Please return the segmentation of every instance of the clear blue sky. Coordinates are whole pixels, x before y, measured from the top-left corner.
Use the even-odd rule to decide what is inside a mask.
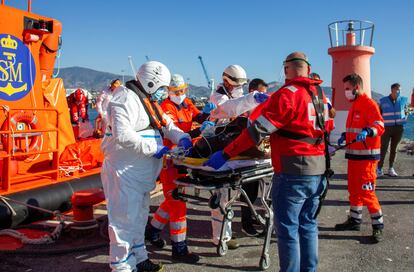
[[[197,56],[202,55],[209,72],[217,81],[226,65],[239,64],[246,68],[249,78],[260,77],[268,81],[278,80],[282,62],[286,55],[293,51],[304,51],[310,59],[313,70],[319,72],[326,84],[330,86],[332,61],[326,50],[330,47],[327,27],[329,23],[339,20],[350,19],[368,20],[375,23],[374,45],[376,52],[371,61],[371,84],[374,90],[388,94],[390,83],[401,82],[403,94],[409,95],[414,85],[414,15],[414,1],[406,0],[332,1],[319,0],[308,1],[298,0],[294,1],[192,0],[115,1],[81,0],[61,1],[51,0],[33,0],[32,7],[33,12],[58,19],[63,23],[63,50],[61,60],[61,67],[80,66],[120,74],[122,69],[131,74],[127,56],[132,55],[137,67],[145,61],[145,55],[165,63],[173,73],[182,73],[193,84],[202,85],[206,84]],[[20,0],[15,6],[24,6],[26,1]]]

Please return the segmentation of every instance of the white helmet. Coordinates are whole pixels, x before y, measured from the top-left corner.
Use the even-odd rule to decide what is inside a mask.
[[[181,90],[187,87],[188,86],[185,82],[183,76],[179,74],[173,74],[171,80],[170,84],[168,88],[170,91],[174,91]]]
[[[230,84],[234,86],[239,86],[244,84],[248,82],[246,72],[240,65],[230,65],[224,70],[223,75],[223,80],[225,80]]]
[[[171,74],[168,68],[163,64],[159,62],[155,61],[150,61],[143,64],[139,69],[136,75],[137,80],[138,80],[144,89],[145,93],[151,94],[155,93],[159,89],[164,87],[168,87],[171,79]]]

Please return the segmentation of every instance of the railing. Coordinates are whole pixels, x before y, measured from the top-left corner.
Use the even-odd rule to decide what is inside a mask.
[[[28,0],[28,9],[27,7],[28,12],[31,12],[31,0]],[[5,0],[1,0],[1,4],[4,5],[5,5]]]
[[[26,109],[11,109],[4,111],[6,118],[4,121],[7,125],[7,130],[0,131],[1,139],[8,139],[5,141],[1,141],[8,144],[2,148],[5,153],[0,153],[0,160],[2,160],[2,173],[1,177],[0,190],[7,192],[13,183],[14,182],[25,180],[32,180],[37,177],[44,176],[49,176],[56,181],[59,176],[59,154],[58,149],[59,135],[58,131],[59,123],[59,116],[56,109],[25,108]],[[49,129],[31,129],[17,130],[18,133],[10,127],[12,113],[21,111],[26,112],[35,112],[36,114],[40,113],[49,115],[48,118],[50,118],[51,112],[54,112],[56,117],[56,126]],[[12,160],[28,156],[32,156],[46,154],[50,153],[54,154],[53,155],[51,168],[47,170],[43,170],[32,173],[21,174],[12,176],[11,170],[12,164]],[[30,151],[28,147],[29,144],[28,137],[41,135],[42,138],[45,132],[54,132],[56,136],[55,148],[46,150],[40,146],[38,151]],[[15,138],[26,138],[26,151],[15,151]]]
[[[372,46],[373,40],[374,29],[374,25],[371,21],[351,20],[344,20],[340,21],[334,22],[328,25],[328,27],[330,42],[331,47],[350,46]]]

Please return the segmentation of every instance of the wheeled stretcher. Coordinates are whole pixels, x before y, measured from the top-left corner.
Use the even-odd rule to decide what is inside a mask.
[[[220,238],[217,248],[217,255],[224,256],[227,252],[228,248],[225,236],[227,223],[232,221],[234,215],[233,206],[245,206],[249,207],[253,215],[264,228],[265,236],[259,267],[264,270],[270,266],[269,246],[273,227],[273,212],[270,206],[270,201],[271,183],[268,178],[273,176],[273,169],[269,159],[263,160],[238,160],[228,161],[225,166],[217,170],[208,167],[202,166],[202,163],[191,163],[185,160],[174,160],[175,167],[179,169],[180,173],[187,173],[187,175],[176,180],[177,187],[172,194],[175,199],[186,201],[188,199],[192,199],[200,201],[208,202],[210,208],[215,209],[219,207],[224,216]],[[249,183],[255,181],[259,181],[259,186],[262,193],[260,197],[261,205],[265,210],[264,218],[259,214],[249,199],[246,193],[242,188],[243,184]],[[201,197],[196,193],[193,195],[186,193],[184,189],[190,187],[199,190],[208,190],[212,195],[209,199]],[[229,201],[224,204],[220,204],[220,198],[218,195],[218,189],[228,189],[229,195]],[[242,194],[248,203],[237,201]],[[199,160],[205,161],[205,159],[189,159],[193,162]]]

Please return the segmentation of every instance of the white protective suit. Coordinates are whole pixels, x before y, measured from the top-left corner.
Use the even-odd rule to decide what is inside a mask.
[[[145,227],[148,220],[150,193],[155,187],[155,182],[162,168],[163,160],[152,157],[157,152],[157,144],[162,144],[162,138],[158,130],[148,129],[150,122],[145,110],[137,94],[122,85],[115,89],[112,99],[109,103],[108,114],[111,127],[111,134],[107,133],[104,138],[101,146],[105,156],[102,168],[101,177],[106,198],[109,222],[110,252],[110,265],[113,271],[133,271],[137,264],[148,258],[144,242]],[[165,137],[176,143],[184,137],[191,138],[175,126],[173,122],[168,116],[164,116],[167,124],[163,131]]]
[[[113,96],[113,93],[109,86],[101,91],[101,94],[97,97],[96,104],[96,108],[97,112],[101,115],[103,124],[102,125],[102,130],[105,134],[106,130],[106,127],[109,122],[108,115],[108,106]]]
[[[216,120],[220,123],[225,123],[230,121],[230,118],[235,118],[242,114],[250,111],[259,105],[254,98],[255,91],[245,95],[243,95],[243,91],[241,88],[233,90],[231,94],[226,91],[223,85],[218,85],[216,91],[210,96],[210,102],[214,103],[217,107],[210,115],[210,120]],[[220,238],[223,220],[224,216],[219,208],[211,210],[212,222],[212,239],[214,244],[218,245]],[[228,189],[219,189],[220,204],[223,208],[228,201]],[[231,222],[229,222],[225,236],[226,241],[230,240],[232,235],[231,226]]]

